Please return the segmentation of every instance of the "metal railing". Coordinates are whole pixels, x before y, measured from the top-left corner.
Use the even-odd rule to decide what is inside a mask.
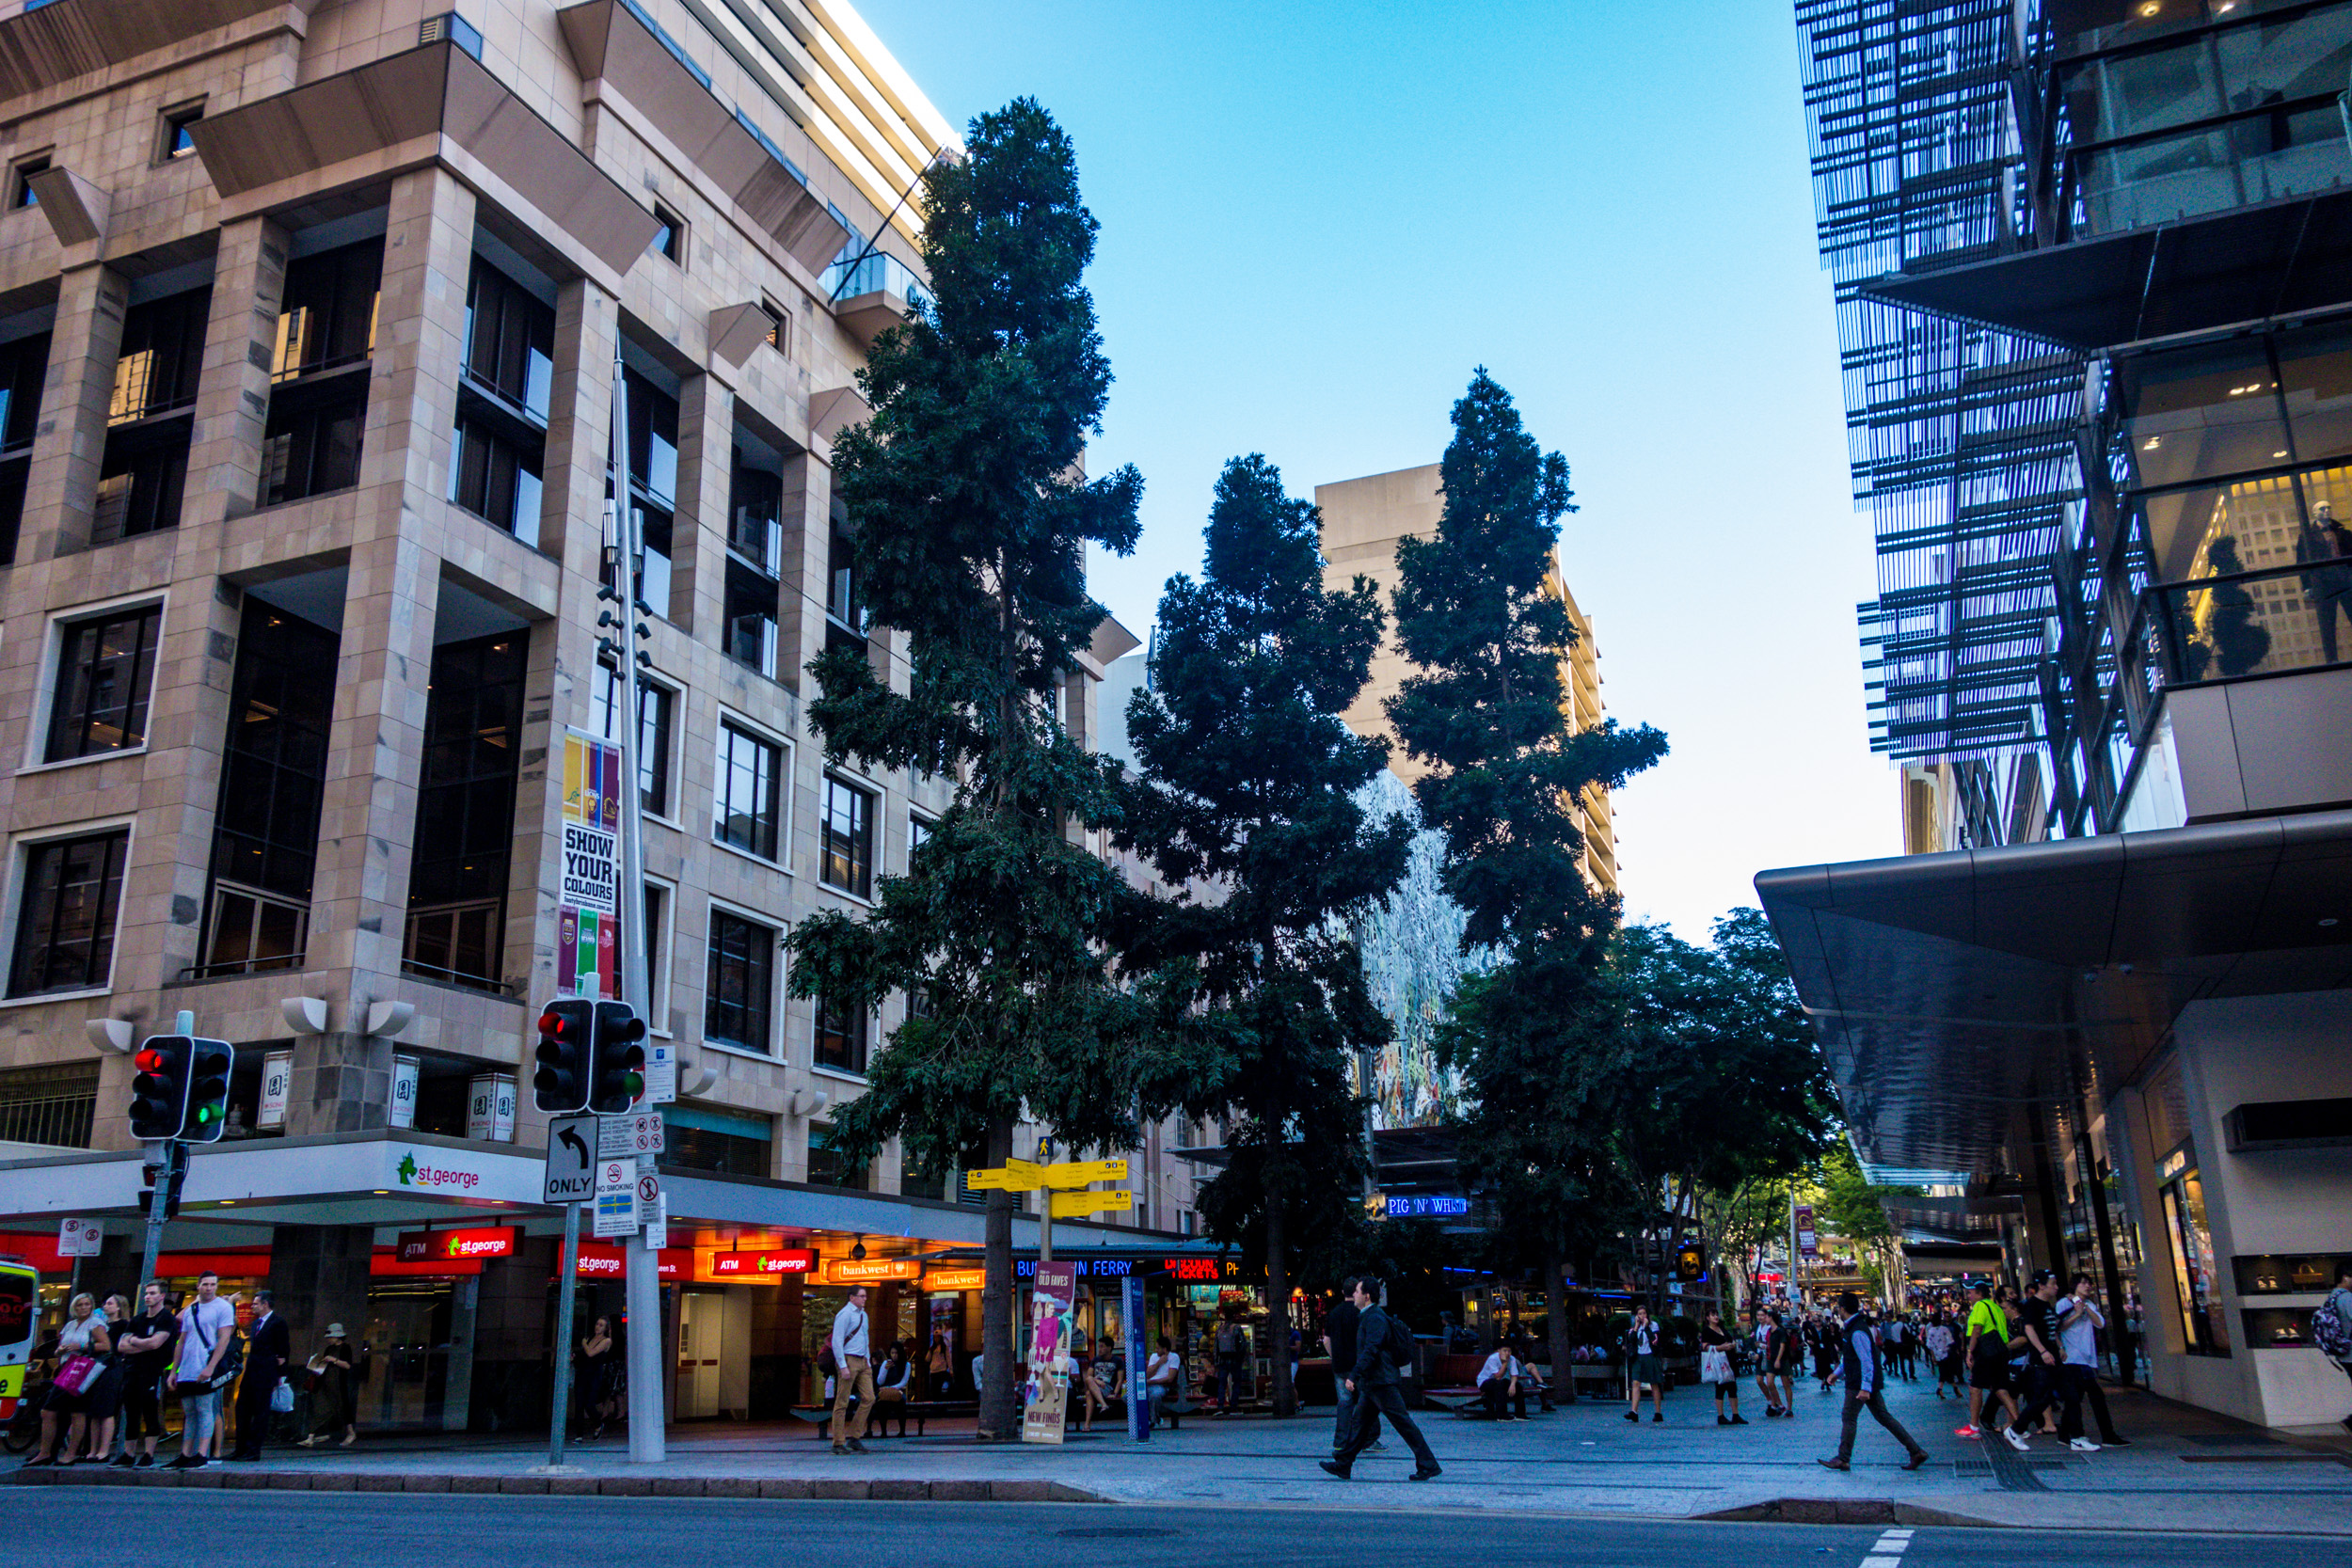
[[[836,304],[849,299],[878,293],[898,293],[912,302],[920,301],[928,305],[932,297],[927,285],[905,262],[883,251],[872,250],[852,261],[853,252],[829,266],[821,279],[829,300]]]
[[[502,898],[490,898],[410,909],[406,921],[403,972],[476,990],[505,992],[511,990],[501,974],[504,928]]]

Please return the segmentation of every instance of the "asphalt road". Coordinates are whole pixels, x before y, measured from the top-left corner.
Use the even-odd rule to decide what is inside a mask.
[[[1393,1568],[1445,1560],[1586,1568],[1972,1568],[2024,1557],[2083,1568],[2202,1568],[2247,1553],[2249,1537],[1729,1524],[1456,1512],[1440,1506],[1383,1516],[1300,1508],[1178,1509],[1141,1506],[811,1502],[694,1499],[377,1495],[73,1488],[18,1491],[9,1496],[0,1534],[0,1568],[42,1568],[87,1556],[197,1556],[261,1568],[609,1568],[634,1560],[796,1564],[934,1561],[971,1566],[1088,1559],[1126,1568],[1189,1568],[1261,1561],[1288,1568]],[[2278,1551],[2302,1556],[2312,1544],[2266,1537]]]

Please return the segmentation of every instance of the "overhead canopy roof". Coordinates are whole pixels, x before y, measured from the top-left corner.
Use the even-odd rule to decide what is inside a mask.
[[[2192,1001],[2352,986],[2352,812],[2332,812],[1943,854],[1766,871],[1755,882],[1819,1033],[1858,1147],[1875,1165],[1988,1171],[2022,1112],[2058,1097],[2129,1079],[2164,1039],[2178,1013]]]
[[[2299,198],[1940,269],[1899,274],[1861,284],[1863,294],[2090,350],[2337,305],[2352,293],[2352,189]]]

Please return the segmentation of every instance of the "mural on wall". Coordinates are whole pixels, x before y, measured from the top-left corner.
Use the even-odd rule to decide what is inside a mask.
[[[1439,878],[1443,840],[1433,831],[1422,830],[1413,838],[1406,877],[1389,900],[1354,926],[1371,996],[1395,1028],[1391,1041],[1369,1060],[1370,1085],[1359,1081],[1367,1064],[1359,1060],[1358,1092],[1370,1095],[1375,1130],[1437,1126],[1459,1108],[1463,1089],[1457,1073],[1438,1067],[1433,1048],[1434,1036],[1464,974],[1482,972],[1492,960],[1486,949],[1465,956],[1458,943],[1466,923],[1463,911],[1444,895]],[[1400,815],[1418,826],[1421,816],[1408,789],[1394,774],[1383,770],[1359,799],[1372,817]]]

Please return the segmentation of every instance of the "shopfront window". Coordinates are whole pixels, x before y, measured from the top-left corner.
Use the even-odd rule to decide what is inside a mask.
[[[2182,1168],[2163,1189],[2163,1209],[2172,1245],[2176,1289],[2181,1305],[2185,1346],[2189,1354],[2226,1356],[2232,1351],[2229,1331],[2215,1282],[2215,1257],[2199,1171],[2192,1165]]]

